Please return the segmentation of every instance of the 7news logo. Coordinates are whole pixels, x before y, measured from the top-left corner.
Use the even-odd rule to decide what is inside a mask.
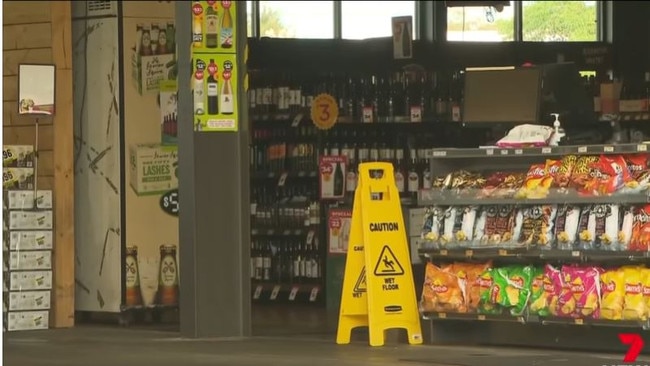
[[[644,366],[649,366],[646,364],[641,364],[637,362],[639,356],[644,349],[645,343],[641,335],[634,333],[620,333],[618,335],[620,342],[624,345],[628,346],[628,349],[623,358],[621,364],[609,365],[603,365],[606,366],[621,366],[625,365]]]

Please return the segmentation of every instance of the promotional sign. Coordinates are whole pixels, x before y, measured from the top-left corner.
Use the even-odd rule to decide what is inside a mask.
[[[328,213],[328,232],[329,254],[345,254],[348,250],[352,212],[347,209],[331,209]]]
[[[413,48],[413,37],[412,39],[413,31],[413,22],[411,16],[402,16],[398,17],[392,17],[393,53],[394,59],[408,59],[412,58]]]
[[[326,130],[332,128],[338,120],[339,111],[337,102],[335,98],[328,94],[318,94],[313,100],[311,104],[311,117],[313,122],[316,127],[322,130]]]
[[[320,198],[324,200],[334,200],[344,198],[345,193],[347,158],[346,156],[321,156],[319,159],[319,171],[320,193]]]
[[[407,330],[409,344],[422,344],[422,338],[412,270],[409,259],[409,251],[398,191],[393,178],[393,166],[388,163],[364,163],[359,165],[359,184],[355,192],[350,233],[350,249],[347,256],[337,335],[337,344],[346,344],[350,342],[351,329],[368,325],[370,346],[380,346],[384,344],[384,331],[393,328],[402,328]]]
[[[236,47],[237,1],[223,1],[194,1],[192,5],[192,46],[193,68],[192,84],[194,103],[194,117],[193,122],[195,131],[211,132],[238,131],[238,102],[237,98],[238,84],[238,77]]]
[[[195,54],[193,60],[194,64],[193,81],[194,121],[196,131],[237,131],[237,108],[238,102],[236,96],[237,91],[236,87],[237,83],[236,54]]]

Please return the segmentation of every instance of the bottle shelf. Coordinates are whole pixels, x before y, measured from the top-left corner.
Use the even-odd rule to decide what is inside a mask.
[[[261,282],[252,280],[251,285],[252,300],[256,302],[276,302],[317,303],[322,302],[325,296],[323,283],[283,283]]]
[[[258,227],[251,229],[251,236],[273,236],[296,237],[301,237],[307,235],[308,232],[315,229],[306,228],[304,229],[288,229],[269,227],[267,228]]]
[[[256,179],[278,179],[286,174],[285,179],[296,178],[316,178],[319,173],[315,170],[299,170],[297,171],[280,172],[276,171],[251,171],[251,178]]]

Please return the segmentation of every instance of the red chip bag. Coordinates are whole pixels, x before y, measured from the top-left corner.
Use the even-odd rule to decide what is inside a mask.
[[[604,173],[607,174],[608,178],[604,183],[603,192],[610,194],[615,192],[626,186],[631,184],[634,180],[628,169],[626,161],[623,156],[617,155],[619,156],[601,156],[600,160],[601,162],[601,167]]]
[[[638,251],[648,251],[650,248],[650,205],[646,205],[634,209],[633,224],[631,239],[629,245],[629,250]]]

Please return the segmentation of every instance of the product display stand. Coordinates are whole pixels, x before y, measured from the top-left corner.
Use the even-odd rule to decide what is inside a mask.
[[[621,144],[616,145],[563,146],[510,149],[431,149],[428,153],[436,180],[433,189],[420,191],[419,206],[426,207],[424,228],[418,252],[427,264],[420,310],[429,331],[425,336],[429,342],[465,341],[495,344],[564,347],[579,349],[620,350],[625,348],[618,340],[616,332],[641,332],[650,327],[643,289],[648,288],[647,269],[650,260],[646,227],[650,212],[648,205],[648,144]]]
[[[4,323],[3,330],[10,331],[44,329],[49,328],[49,312],[51,300],[51,291],[53,280],[52,272],[53,226],[53,207],[52,190],[38,190],[38,137],[39,123],[36,119],[34,145],[4,145],[3,150],[3,197],[4,205],[3,242],[4,262],[3,305]]]

